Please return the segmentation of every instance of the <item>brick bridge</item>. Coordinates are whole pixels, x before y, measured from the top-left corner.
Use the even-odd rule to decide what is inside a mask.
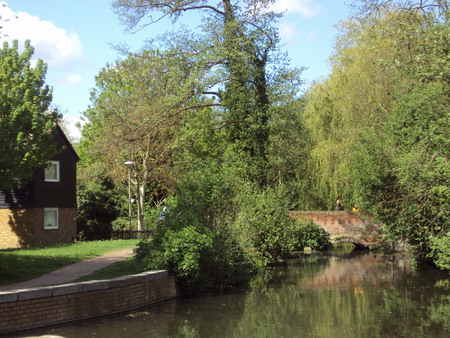
[[[369,236],[364,236],[362,232],[363,231],[367,232],[367,225],[373,225],[371,216],[364,215],[359,212],[345,211],[290,211],[290,216],[296,219],[307,221],[311,221],[320,226],[327,232],[330,234],[331,243],[346,242],[353,242],[357,247],[364,248],[376,243],[374,238],[376,229],[376,225],[369,233]]]

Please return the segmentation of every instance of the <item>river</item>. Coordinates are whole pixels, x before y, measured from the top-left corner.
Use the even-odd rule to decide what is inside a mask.
[[[450,280],[448,272],[433,270],[413,271],[409,257],[399,255],[386,257],[370,253],[358,253],[333,252],[325,253],[298,254],[298,258],[288,260],[285,265],[268,270],[266,274],[257,277],[250,290],[231,294],[172,300],[144,309],[126,314],[36,331],[15,337],[33,337],[47,335],[69,338],[114,338],[161,337],[244,338],[344,337],[348,338],[377,337],[409,338],[418,337],[450,337]]]

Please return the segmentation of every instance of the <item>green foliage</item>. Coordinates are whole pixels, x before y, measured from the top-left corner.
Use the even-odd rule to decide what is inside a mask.
[[[201,272],[201,259],[208,256],[212,248],[212,240],[210,234],[205,234],[199,233],[195,227],[189,226],[176,231],[169,230],[165,232],[163,237],[149,240],[145,240],[140,243],[136,252],[136,259],[147,269],[163,268],[168,270],[176,276],[181,277],[190,276],[189,282],[198,283]]]
[[[178,284],[182,291],[190,293],[212,290],[221,291],[245,286],[253,274],[269,264],[275,264],[294,248],[299,224],[289,217],[287,212],[288,208],[286,194],[282,187],[261,189],[248,185],[238,191],[232,200],[229,195],[212,194],[204,189],[193,199],[186,199],[181,191],[177,197],[166,201],[167,208],[164,220],[159,223],[156,236],[151,240],[141,242],[135,258],[144,269],[167,269],[176,276]],[[193,191],[191,185],[187,191]],[[201,183],[198,188],[203,189]],[[204,179],[203,184],[208,181]]]
[[[412,4],[410,8],[394,1],[382,2],[389,6],[376,7],[381,1],[363,1],[363,8],[372,10],[361,12],[340,24],[341,34],[337,37],[335,53],[331,58],[332,74],[326,79],[315,84],[308,93],[305,111],[305,125],[309,130],[312,142],[311,158],[313,164],[307,169],[315,179],[314,186],[320,201],[330,201],[338,195],[345,200],[354,200],[367,212],[373,215],[375,221],[384,225],[383,238],[392,241],[405,241],[411,245],[417,261],[433,260],[442,264],[440,257],[447,257],[441,245],[449,228],[448,215],[450,211],[449,196],[449,144],[450,140],[448,111],[450,87],[448,52],[450,46],[448,22],[426,4]],[[383,10],[373,11],[375,7]]]
[[[0,190],[7,191],[21,183],[25,183],[32,177],[34,168],[44,167],[49,159],[56,154],[56,145],[51,144],[54,129],[59,117],[57,113],[48,111],[52,98],[51,90],[44,82],[47,66],[41,59],[33,69],[30,61],[34,51],[28,39],[25,43],[23,54],[19,54],[19,45],[17,40],[14,40],[11,48],[6,41],[0,51],[0,81],[1,85],[0,92]]]
[[[196,90],[192,90],[191,97],[201,97],[200,103],[197,99],[185,104],[193,109],[206,104],[201,101],[207,98],[207,104],[216,107],[215,128],[221,128],[228,150],[227,162],[230,169],[237,178],[244,181],[249,180],[262,187],[268,183],[267,172],[269,168],[268,150],[271,125],[270,121],[272,104],[281,99],[280,88],[286,88],[288,82],[299,83],[298,75],[302,70],[290,70],[287,66],[287,59],[278,49],[279,40],[277,30],[274,25],[282,15],[270,11],[269,2],[265,0],[254,1],[237,6],[229,0],[221,0],[217,5],[205,5],[204,1],[196,0],[186,3],[175,3],[169,0],[165,0],[160,4],[150,1],[141,3],[130,1],[114,0],[112,6],[129,30],[138,28],[140,24],[147,25],[146,18],[142,13],[150,13],[161,19],[169,15],[175,20],[186,12],[196,11],[203,17],[203,24],[199,27],[200,33],[186,32],[184,26],[181,31],[166,34],[152,41],[151,47],[157,45],[160,50],[172,49],[172,54],[186,63],[186,69],[195,73],[183,81],[197,84]],[[294,98],[298,92],[298,88],[292,86],[288,89]]]
[[[250,265],[245,263],[245,258],[236,244],[230,243],[230,238],[219,231],[215,233],[208,231],[200,233],[198,227],[189,226],[176,230],[160,230],[153,239],[140,241],[137,249],[135,258],[138,265],[142,270],[159,269],[166,269],[175,276],[178,288],[185,294],[191,294],[209,291],[224,291],[233,289],[247,283],[253,271]]]
[[[261,267],[276,263],[293,250],[296,242],[296,234],[298,227],[298,223],[288,215],[289,205],[289,200],[286,198],[287,194],[284,186],[268,187],[262,190],[251,185],[246,185],[237,196],[235,219],[231,226],[239,233],[239,239],[252,256],[256,264]]]
[[[132,197],[136,200],[138,229],[143,230],[145,206],[149,201],[157,205],[171,192],[173,186],[172,167],[172,147],[185,111],[185,107],[192,99],[192,92],[196,91],[197,83],[188,80],[192,72],[186,68],[186,60],[175,55],[173,51],[161,52],[157,50],[145,50],[139,53],[130,54],[124,59],[107,66],[96,76],[96,88],[91,92],[92,107],[85,112],[87,122],[83,128],[83,139],[80,145],[80,155],[88,159],[87,166],[92,166],[105,176],[110,177],[118,187],[128,181],[127,168],[122,164],[129,160],[133,162],[129,178],[132,184]]]
[[[271,126],[270,141],[268,149],[269,162],[268,181],[270,186],[275,186],[281,184],[285,186],[285,192],[291,202],[290,208],[294,210],[319,210],[327,207],[320,204],[321,200],[314,185],[316,176],[311,170],[311,132],[306,128],[304,118],[304,108],[306,101],[302,99],[287,99],[279,106],[274,106],[271,110]]]
[[[450,211],[450,204],[447,198],[450,181],[450,167],[448,163],[450,135],[448,131],[449,118],[447,112],[448,103],[447,86],[437,82],[431,82],[427,84],[418,85],[399,101],[389,121],[385,127],[381,141],[366,142],[355,154],[354,181],[364,209],[373,212],[385,225],[386,234],[390,240],[404,240],[411,244],[419,262],[430,256],[430,240],[438,238],[450,228],[447,216]]]
[[[437,266],[442,269],[450,270],[450,232],[445,233],[447,234],[442,234],[438,236],[430,236],[430,249],[431,247],[430,257],[434,258],[434,260]]]
[[[83,230],[96,231],[110,229],[112,222],[120,215],[121,207],[124,203],[119,199],[122,195],[113,182],[110,177],[96,176],[96,173],[92,173],[92,167],[81,169],[82,175],[79,174],[79,182],[77,188],[77,201],[78,209],[77,220],[78,224]]]
[[[330,235],[322,228],[312,222],[310,222],[305,225],[302,225],[297,232],[296,237],[297,242],[295,249],[299,250],[303,250],[306,246],[314,250],[323,250],[328,248],[330,244]]]

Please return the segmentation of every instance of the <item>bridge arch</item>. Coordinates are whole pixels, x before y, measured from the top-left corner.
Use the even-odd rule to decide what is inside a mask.
[[[356,250],[366,250],[370,249],[370,246],[368,244],[364,243],[361,241],[351,237],[337,237],[339,238],[334,238],[330,239],[330,245],[336,244],[339,243],[349,242],[354,244]]]

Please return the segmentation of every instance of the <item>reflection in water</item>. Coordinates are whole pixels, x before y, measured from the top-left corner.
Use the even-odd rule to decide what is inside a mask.
[[[300,255],[297,259],[289,260],[285,266],[270,270],[256,279],[251,291],[225,295],[173,300],[152,308],[114,317],[40,331],[33,336],[52,334],[68,338],[101,337],[113,338],[120,337],[247,337],[251,338],[314,337],[450,337],[450,314],[449,277],[447,272],[435,271],[411,272],[409,259],[404,257],[392,257],[388,259],[368,253],[335,255],[327,253],[323,254]]]
[[[350,253],[356,248],[355,244],[354,244],[350,242],[339,242],[341,243],[337,243],[331,246],[328,251],[334,255],[345,255]]]

